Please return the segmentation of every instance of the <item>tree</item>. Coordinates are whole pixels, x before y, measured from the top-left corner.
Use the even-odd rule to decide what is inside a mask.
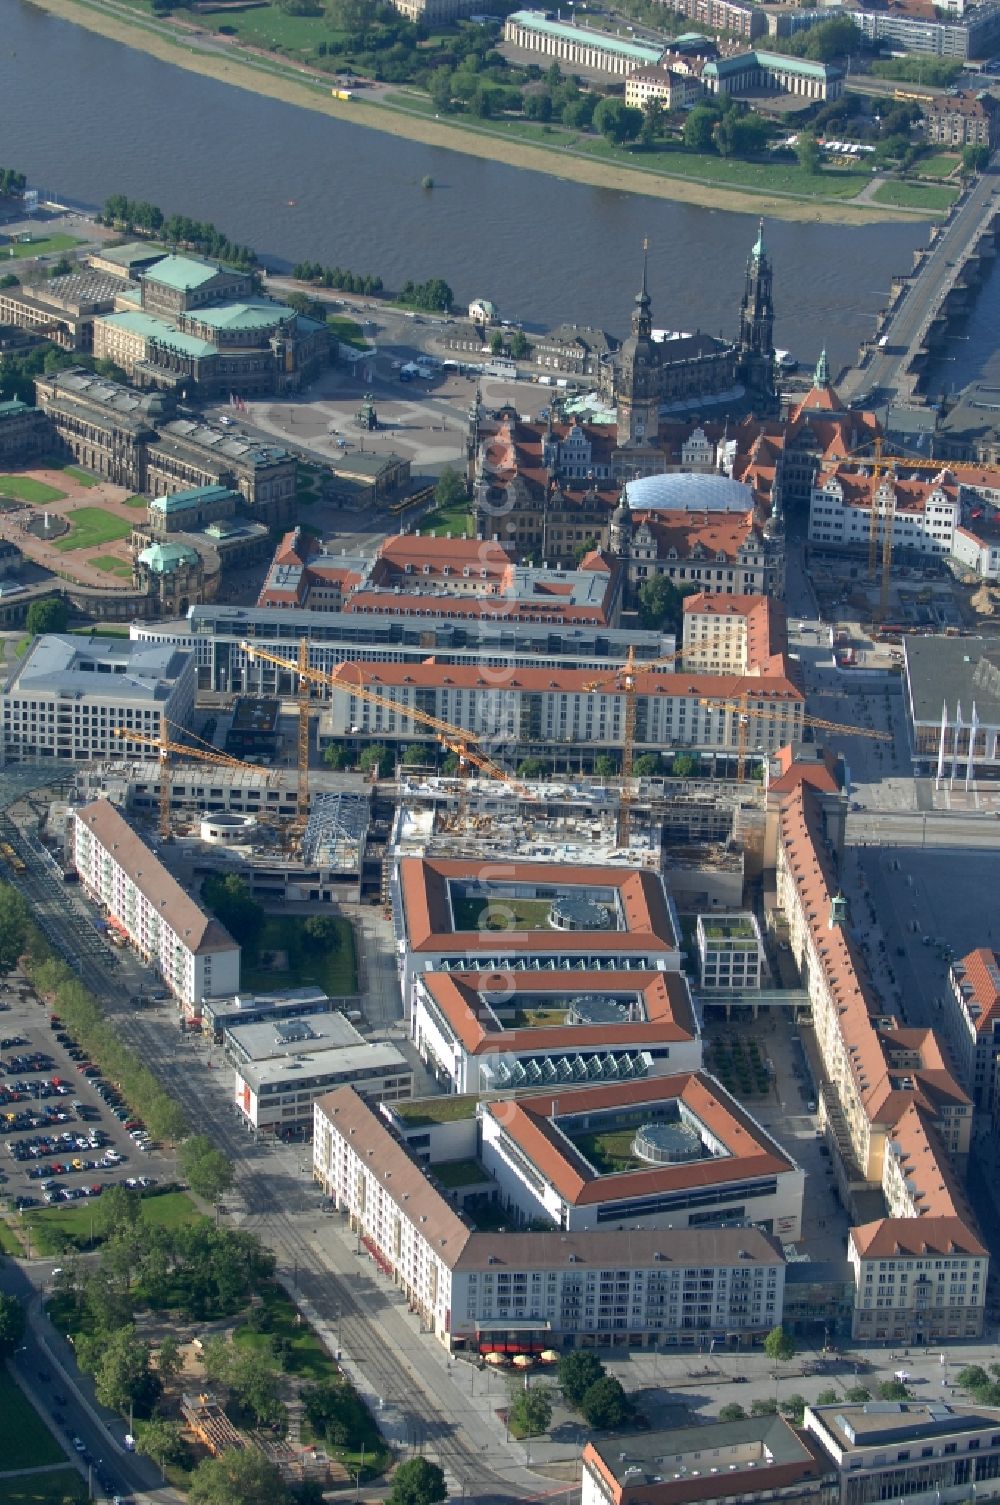
[[[595,759],[594,770],[597,777],[608,778],[616,777],[619,771],[619,765],[617,759],[611,754],[601,754]]]
[[[827,1387],[818,1393],[816,1404],[822,1406],[837,1404],[840,1398],[837,1390],[833,1387]]]
[[[652,146],[662,132],[664,111],[662,100],[651,95],[645,102],[642,108],[643,122],[640,133],[640,138],[645,146]]]
[[[777,1326],[768,1332],[764,1340],[764,1350],[769,1359],[775,1363],[786,1363],[792,1358],[795,1352],[795,1344],[790,1334],[781,1326]]]
[[[447,1497],[447,1486],[442,1468],[419,1455],[399,1465],[395,1470],[386,1500],[386,1505],[440,1505]]]
[[[880,1382],[878,1389],[879,1399],[883,1401],[899,1401],[907,1399],[910,1393],[904,1383],[897,1379]]]
[[[598,547],[597,541],[593,535],[590,535],[574,546],[573,553],[574,564],[578,567],[586,556]]]
[[[321,1434],[332,1447],[356,1448],[370,1430],[371,1419],[364,1404],[353,1387],[340,1381],[332,1381],[305,1389],[301,1394],[306,1417],[313,1430]]]
[[[108,1186],[93,1209],[94,1229],[97,1235],[112,1238],[136,1224],[140,1215],[140,1197],[136,1192],[121,1185]]]
[[[453,76],[451,70],[444,68],[438,68],[433,72],[429,85],[429,92],[435,111],[440,114],[449,113],[452,107],[453,89]]]
[[[343,769],[349,767],[352,760],[351,755],[347,748],[332,742],[325,747],[322,755],[324,764],[328,767],[336,769]]]
[[[991,1383],[990,1377],[986,1370],[980,1365],[973,1364],[965,1366],[956,1374],[956,1383],[961,1389],[972,1392],[985,1388]]]
[[[291,1505],[292,1497],[284,1483],[279,1469],[254,1448],[243,1451],[230,1451],[220,1457],[203,1459],[192,1475],[187,1497],[189,1505],[233,1505],[237,1501],[242,1505]]]
[[[8,972],[15,967],[28,942],[31,914],[28,904],[18,890],[8,884],[0,884],[0,972]]]
[[[518,1388],[511,1401],[509,1408],[509,1421],[511,1428],[523,1437],[539,1435],[547,1431],[552,1418],[552,1402],[546,1389],[538,1387],[528,1389]]]
[[[724,1405],[720,1408],[719,1417],[720,1421],[727,1422],[736,1421],[746,1419],[747,1413],[745,1409],[741,1404],[735,1402],[731,1402]]]
[[[637,777],[655,777],[661,773],[661,761],[659,755],[654,753],[645,753],[635,758],[633,764],[633,774]]]
[[[338,949],[341,942],[341,932],[336,917],[329,915],[311,915],[303,921],[302,934],[306,950],[315,953],[327,954]]]
[[[567,1402],[574,1407],[578,1407],[589,1389],[606,1374],[605,1366],[591,1350],[570,1350],[562,1355],[559,1361],[557,1372],[558,1383]]]
[[[124,1415],[128,1414],[130,1407],[141,1416],[150,1413],[162,1387],[159,1377],[150,1369],[150,1346],[137,1338],[134,1325],[128,1324],[116,1331],[101,1333],[96,1341],[100,1344],[100,1355],[94,1372],[95,1394],[103,1405]]]
[[[585,1420],[593,1428],[614,1429],[622,1426],[630,1416],[631,1408],[628,1398],[619,1380],[613,1376],[605,1375],[590,1386],[580,1403],[580,1410]]]
[[[441,509],[452,509],[462,505],[468,500],[467,484],[462,474],[450,465],[445,465],[435,487],[435,505]]]
[[[962,173],[968,175],[984,171],[989,164],[990,156],[990,148],[986,145],[967,144],[963,147],[962,156]]]
[[[181,1146],[178,1155],[178,1164],[192,1191],[210,1203],[216,1202],[232,1186],[234,1179],[234,1167],[232,1161],[214,1145],[208,1135],[196,1134],[187,1138]]]
[[[806,1402],[804,1397],[798,1393],[794,1393],[781,1400],[780,1411],[794,1421],[796,1425],[801,1425],[803,1419]]]
[[[752,1401],[751,1406],[751,1416],[758,1417],[777,1414],[778,1408],[777,1400],[773,1397],[759,1398]]]
[[[685,122],[683,130],[683,139],[685,147],[696,152],[710,152],[714,146],[714,131],[718,115],[714,109],[696,108],[690,112]]]
[[[846,1399],[852,1404],[864,1404],[872,1400],[872,1393],[867,1387],[861,1386],[855,1386],[847,1389],[846,1393]]]
[[[496,331],[491,337],[489,344],[490,353],[494,356],[498,357],[504,354],[504,337],[500,331]]]
[[[682,593],[665,574],[657,574],[646,580],[639,589],[639,613],[641,626],[654,629],[676,628],[680,625],[683,597]]]
[[[635,140],[642,130],[644,117],[641,110],[624,104],[621,100],[606,96],[595,108],[593,116],[593,127],[607,139],[619,145]]]
[[[362,751],[358,761],[358,766],[362,772],[375,774],[379,777],[386,777],[392,772],[394,763],[393,755],[384,744],[371,744]]]
[[[176,1376],[180,1371],[183,1365],[178,1342],[174,1336],[168,1333],[161,1339],[156,1356],[156,1369],[161,1378],[166,1381]]]
[[[207,906],[217,917],[239,944],[250,946],[256,941],[263,923],[264,915],[263,907],[253,899],[248,883],[242,878],[234,874],[210,876],[204,880],[201,892]]]
[[[163,1473],[168,1465],[181,1463],[185,1460],[187,1451],[183,1436],[183,1429],[180,1423],[158,1418],[150,1418],[137,1429],[137,1450],[151,1459]]]
[[[34,601],[29,605],[26,615],[26,629],[29,635],[65,632],[68,621],[68,608],[63,598],[53,598]]]
[[[799,164],[809,175],[817,175],[822,169],[822,152],[815,137],[806,131],[800,134],[796,149]]]
[[[531,346],[523,330],[515,329],[511,335],[509,341],[510,355],[516,360],[524,360],[529,358],[531,353]]]
[[[698,763],[696,756],[689,753],[680,753],[673,756],[671,767],[672,776],[680,778],[689,778],[697,772]]]
[[[18,1297],[0,1292],[0,1358],[14,1352],[22,1342],[26,1321],[24,1306]]]
[[[518,775],[524,778],[533,779],[545,777],[549,771],[548,765],[541,757],[531,756],[522,760],[517,768]]]
[[[402,761],[404,767],[422,766],[427,763],[434,763],[434,752],[428,743],[412,743],[404,751]]]

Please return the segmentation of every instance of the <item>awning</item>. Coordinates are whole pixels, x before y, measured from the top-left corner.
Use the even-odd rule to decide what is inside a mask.
[[[546,1332],[550,1330],[551,1322],[540,1319],[505,1318],[492,1321],[477,1321],[476,1326],[477,1332],[531,1332],[535,1331]]]

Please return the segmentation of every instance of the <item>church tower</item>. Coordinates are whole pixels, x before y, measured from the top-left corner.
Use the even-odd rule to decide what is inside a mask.
[[[740,323],[738,343],[740,376],[750,395],[758,405],[771,406],[774,402],[774,372],[772,270],[763,240],[763,220],[761,220],[757,239],[747,260],[744,292],[740,308]]]
[[[658,432],[660,389],[659,352],[652,338],[651,300],[647,290],[647,264],[648,242],[644,242],[641,286],[635,300],[631,321],[631,334],[622,344],[615,384],[618,447],[644,447],[655,443]]]

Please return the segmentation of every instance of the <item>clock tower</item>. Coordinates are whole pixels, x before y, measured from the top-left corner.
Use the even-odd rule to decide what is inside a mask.
[[[647,447],[655,444],[658,431],[661,380],[658,348],[652,337],[651,301],[647,289],[647,266],[648,242],[644,242],[641,286],[635,300],[631,321],[631,333],[623,343],[619,357],[616,385],[617,437],[618,447]]]

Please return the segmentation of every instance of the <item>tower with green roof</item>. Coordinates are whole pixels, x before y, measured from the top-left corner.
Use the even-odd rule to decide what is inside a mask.
[[[758,410],[768,410],[775,405],[773,326],[772,270],[764,239],[764,221],[759,221],[758,234],[747,261],[744,292],[741,302],[738,347],[740,377]]]

